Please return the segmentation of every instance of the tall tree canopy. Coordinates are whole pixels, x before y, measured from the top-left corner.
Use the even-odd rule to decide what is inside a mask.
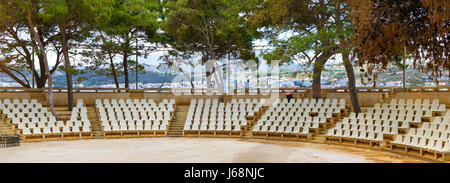
[[[182,55],[183,58],[190,58],[196,53],[202,54],[202,64],[209,60],[217,60],[227,58],[231,58],[247,60],[256,58],[252,48],[252,42],[255,35],[249,29],[245,19],[240,13],[246,8],[242,2],[237,0],[171,0],[167,2],[167,19],[163,27],[165,32],[169,35],[170,44],[174,51],[170,54],[174,56]],[[207,70],[206,74],[208,77],[211,71]],[[209,80],[206,86],[210,87]]]
[[[325,64],[338,50],[336,43],[338,38],[337,29],[337,23],[333,17],[336,6],[336,1],[330,0],[321,0],[317,1],[313,0],[256,0],[256,7],[249,19],[253,26],[261,31],[265,35],[267,39],[271,40],[276,49],[273,53],[266,56],[266,58],[271,60],[278,59],[284,62],[290,62],[297,59],[303,59],[307,60],[307,64],[313,64],[313,98],[321,98],[321,92],[320,77]],[[280,36],[284,34],[291,36]]]
[[[125,78],[125,88],[129,88],[129,80],[130,62],[129,57],[134,54],[143,54],[136,51],[140,49],[133,49],[138,39],[143,39],[148,43],[157,43],[161,40],[161,36],[158,32],[160,25],[159,19],[163,16],[161,2],[158,0],[114,0],[110,19],[101,23],[97,28],[98,31],[96,36],[98,36],[95,43],[101,43],[101,48],[108,56],[111,61],[113,55],[118,54],[122,55],[122,59],[121,68],[123,68],[123,74]],[[113,75],[117,81],[117,78],[116,70],[112,61],[110,64]],[[119,49],[119,51],[115,53],[115,49]],[[140,47],[138,48],[142,49],[145,47]]]
[[[412,58],[414,67],[425,72],[430,72],[435,75],[441,75],[442,71],[450,69],[449,55],[450,41],[449,37],[450,25],[450,1],[434,0],[396,0],[392,1],[378,0],[348,0],[352,7],[351,15],[356,29],[356,33],[353,40],[355,47],[355,55],[361,65],[366,64],[372,65],[373,64],[379,65],[384,70],[390,62],[397,62],[405,57],[405,51]],[[368,70],[369,74],[372,71]]]
[[[64,60],[64,65],[63,69],[66,73],[68,92],[68,102],[69,110],[72,110],[74,104],[73,97],[73,84],[72,75],[76,72],[76,68],[70,64],[70,48],[77,48],[73,45],[69,45],[70,42],[80,42],[92,36],[90,34],[92,25],[105,21],[105,19],[109,17],[109,12],[111,4],[111,0],[98,0],[94,1],[76,0],[46,0],[41,2],[43,9],[40,13],[44,22],[51,23],[55,23],[55,25],[59,35],[59,45],[61,46]]]
[[[348,17],[348,6],[346,2],[338,0],[254,0],[248,2],[255,6],[251,11],[249,19],[253,28],[257,29],[269,39],[275,47],[274,51],[265,55],[266,60],[280,60],[283,62],[292,62],[298,60],[306,60],[306,66],[313,65],[313,77],[312,94],[313,98],[321,98],[321,74],[325,64],[332,56],[341,52],[348,76],[348,81],[351,99],[355,112],[360,112],[359,102],[357,97],[353,67],[349,57],[352,50],[351,46],[348,42],[353,30]]]
[[[55,72],[62,62],[62,50],[59,41],[59,35],[54,22],[48,22],[44,21],[41,13],[43,9],[43,5],[36,0],[2,0],[0,6],[0,70],[8,75],[18,83],[24,87],[30,88],[33,87],[30,80],[35,80],[38,88],[45,87],[48,78],[44,69],[44,57],[47,57],[48,51],[54,52],[56,56],[54,62],[54,66],[49,70],[50,74]],[[31,28],[27,20],[27,16],[28,10],[31,10],[31,18],[36,29],[38,39],[41,40],[44,50],[37,55],[33,47],[38,44],[32,38]],[[34,78],[26,78],[26,72],[30,72]],[[34,67],[36,60],[39,67]]]

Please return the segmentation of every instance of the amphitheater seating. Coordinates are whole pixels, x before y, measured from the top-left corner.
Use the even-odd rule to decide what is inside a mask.
[[[3,114],[7,115],[7,118],[11,119],[11,122],[14,127],[18,129],[18,131],[24,139],[31,138],[37,138],[45,140],[47,138],[55,137],[60,138],[64,138],[64,135],[79,135],[79,137],[84,134],[92,135],[89,128],[90,124],[88,120],[76,121],[58,121],[46,107],[43,107],[41,103],[38,103],[36,99],[30,99],[32,100],[24,99],[21,100],[15,99],[12,102],[8,99],[4,99],[2,102],[0,99],[0,108]],[[78,107],[74,107],[74,111],[78,111]]]
[[[248,127],[247,117],[253,117],[259,110],[262,105],[261,101],[248,99],[240,99],[238,100],[234,99],[229,103],[219,103],[217,99],[205,99],[207,100],[199,99],[197,103],[197,100],[192,98],[183,131],[183,136],[191,133],[198,134],[226,134],[230,135],[237,134],[241,135],[243,128]]]
[[[385,142],[384,136],[388,135],[395,136],[399,134],[399,130],[408,130],[413,125],[418,125],[425,121],[430,119],[433,115],[433,112],[443,112],[445,108],[444,104],[439,105],[439,101],[434,99],[431,105],[428,99],[423,100],[417,99],[414,104],[412,99],[409,99],[405,102],[404,98],[398,100],[394,99],[388,104],[381,104],[377,103],[373,108],[369,108],[366,113],[359,113],[357,116],[355,113],[351,113],[349,117],[344,118],[341,123],[336,124],[335,128],[329,129],[326,135],[327,139],[352,140],[356,142],[367,142],[371,144]]]
[[[269,108],[253,128],[251,133],[254,135],[263,135],[267,136],[272,135],[291,136],[297,136],[295,137],[306,136],[313,132],[318,132],[319,127],[323,126],[335,116],[341,113],[345,108],[345,99],[338,100],[336,99],[331,100],[329,99],[322,100],[324,99],[291,99],[288,103],[288,99],[278,100],[271,106]]]
[[[157,104],[151,99],[125,99],[103,99],[105,100],[96,99],[96,108],[98,109],[100,120],[102,124],[103,132],[105,136],[126,135],[134,135],[141,136],[150,135],[167,134],[167,128],[170,124],[174,110],[175,100],[164,99],[161,103]]]
[[[421,154],[424,152],[428,152],[433,153],[436,157],[439,153],[440,155],[450,153],[450,111],[447,111],[446,116],[438,116],[434,118],[433,122],[424,122],[420,128],[411,128],[406,135],[398,135],[395,140],[391,142],[391,148],[398,147],[405,148],[406,152],[409,149],[414,149],[419,150]]]
[[[77,101],[77,106],[73,107],[71,115],[70,120],[66,121],[66,127],[63,128],[63,132],[64,136],[74,135],[78,135],[81,139],[82,135],[87,135],[88,137],[92,137],[93,135],[91,129],[91,124],[88,118],[87,111],[87,109],[84,104],[83,100],[79,99]]]

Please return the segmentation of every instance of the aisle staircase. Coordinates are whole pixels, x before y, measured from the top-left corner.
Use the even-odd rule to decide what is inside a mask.
[[[41,91],[42,92],[32,92],[30,95],[31,99],[36,99],[38,103],[42,103],[43,105],[47,105],[48,107],[48,102],[46,97],[46,93],[45,93]]]
[[[103,138],[103,133],[100,121],[97,115],[97,112],[95,107],[86,107],[87,111],[88,118],[91,124],[91,130],[93,134],[93,138],[95,139],[98,139]]]
[[[13,129],[11,125],[6,122],[6,118],[7,119],[5,115],[1,115],[3,116],[0,116],[0,136],[5,135],[15,135],[16,133]]]
[[[67,108],[69,107],[54,107],[58,118],[56,119],[63,121],[71,120],[70,119],[71,115],[71,111]],[[51,111],[49,107],[47,107],[48,109],[46,110]],[[44,105],[42,106],[46,106],[48,105]]]
[[[250,138],[252,137],[252,133],[253,128],[257,123],[260,118],[261,120],[262,115],[265,113],[268,108],[267,106],[264,106],[259,109],[261,110],[257,112],[254,117],[253,120],[247,120],[248,124],[247,128],[243,131],[243,133],[242,137],[245,138]]]
[[[187,105],[180,105],[176,107],[176,110],[168,130],[167,136],[170,137],[179,137],[183,136],[183,133],[182,133],[186,119],[187,114],[189,109],[189,106]]]

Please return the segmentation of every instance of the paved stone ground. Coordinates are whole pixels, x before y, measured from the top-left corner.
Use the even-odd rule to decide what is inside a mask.
[[[382,151],[336,145],[308,143],[309,142],[276,141],[252,139],[198,138],[167,138],[139,138],[117,139],[101,139],[83,140],[38,142],[22,143],[20,147],[4,148],[0,149],[0,162],[144,162],[155,163],[159,162],[204,163],[252,162],[271,163],[307,163],[311,162],[316,163],[342,163],[383,162],[432,162],[412,157],[399,155]]]

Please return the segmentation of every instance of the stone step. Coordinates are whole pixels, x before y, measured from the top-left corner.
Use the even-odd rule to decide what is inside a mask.
[[[167,134],[167,137],[182,137],[182,134]]]
[[[182,136],[182,130],[183,130],[187,115],[189,110],[189,106],[177,106],[176,110],[172,119],[171,124],[167,133],[168,138],[169,137],[178,137]]]

